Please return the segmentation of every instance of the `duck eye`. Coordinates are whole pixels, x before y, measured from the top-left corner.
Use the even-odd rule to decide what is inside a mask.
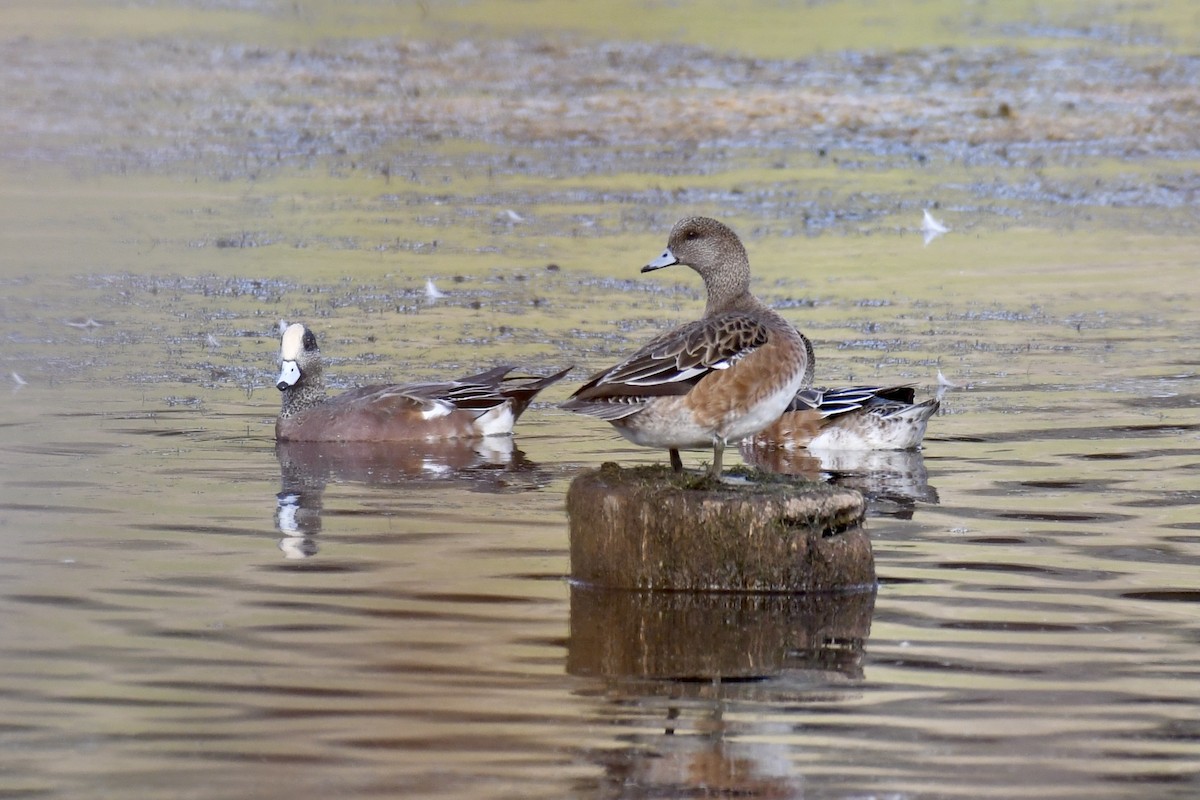
[[[699,235],[697,231],[693,230],[689,230],[686,235],[686,239],[692,240],[698,238]]]
[[[315,336],[311,331],[306,331],[303,340],[303,346],[305,350],[310,351],[315,350],[317,347]]]

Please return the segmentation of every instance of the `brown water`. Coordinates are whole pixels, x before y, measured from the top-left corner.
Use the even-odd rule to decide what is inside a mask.
[[[464,3],[454,7],[266,2],[90,7],[14,5],[0,59],[0,364],[9,387],[0,394],[0,797],[846,797],[1192,797],[1200,793],[1200,291],[1197,287],[1197,17],[1189,4],[1162,2],[1088,12],[1069,2],[961,9],[952,3],[763,5],[734,22],[712,4],[636,5],[618,17],[579,20],[572,3]],[[563,496],[572,476],[603,461],[661,462],[595,423],[553,409],[584,378],[656,331],[700,313],[700,284],[690,272],[638,276],[677,217],[698,211],[726,219],[745,235],[759,292],[814,338],[822,382],[911,382],[931,394],[939,370],[954,383],[919,455],[797,465],[865,489],[881,587],[873,596],[805,598],[610,595],[570,584]],[[504,361],[541,373],[572,362],[579,368],[526,413],[511,444],[323,452],[274,446],[276,323],[303,319],[318,331],[338,385],[459,374]],[[917,229],[927,206],[952,229],[926,246]],[[427,277],[447,296],[427,302]]]

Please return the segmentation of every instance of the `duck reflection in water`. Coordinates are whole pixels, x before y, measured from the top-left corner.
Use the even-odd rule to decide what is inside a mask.
[[[940,502],[937,489],[929,484],[923,453],[918,450],[894,451],[847,451],[792,449],[755,446],[749,442],[743,442],[740,449],[746,464],[772,472],[805,477],[813,481],[826,479],[832,484],[857,490],[863,494],[869,516],[911,519],[919,504],[936,505]]]
[[[509,435],[472,439],[458,439],[429,442],[276,442],[276,454],[280,464],[281,482],[274,516],[276,527],[284,536],[278,545],[288,559],[306,558],[316,554],[318,547],[315,535],[321,532],[325,490],[329,483],[356,483],[373,486],[394,485],[414,489],[428,489],[451,484],[477,491],[497,493],[532,489],[547,483],[550,478],[523,454]]]

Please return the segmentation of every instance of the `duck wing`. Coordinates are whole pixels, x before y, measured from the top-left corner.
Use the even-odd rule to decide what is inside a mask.
[[[544,378],[529,378],[507,377],[514,367],[506,364],[478,374],[449,381],[369,386],[346,393],[338,400],[357,406],[396,410],[406,407],[418,410],[427,419],[446,415],[456,410],[462,410],[478,416],[507,402],[512,401],[514,417],[518,417],[541,390],[563,378],[572,366]]]
[[[787,411],[815,411],[823,418],[829,418],[866,408],[868,412],[886,415],[913,405],[916,391],[910,386],[878,387],[860,387],[810,388],[799,391],[788,406]]]
[[[513,366],[501,366],[480,374],[449,381],[364,386],[349,391],[329,401],[341,406],[354,408],[357,413],[367,413],[384,417],[394,415],[403,411],[417,412],[427,420],[447,415],[459,409],[472,413],[477,416],[506,401],[499,391],[500,384]]]
[[[703,378],[714,371],[726,369],[767,343],[769,336],[768,328],[756,318],[739,312],[730,312],[696,321],[664,333],[618,364],[595,375],[561,407],[607,419],[618,419],[638,411],[642,405],[656,397],[686,395]]]

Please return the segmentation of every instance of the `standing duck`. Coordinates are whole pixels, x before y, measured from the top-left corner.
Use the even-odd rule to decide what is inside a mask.
[[[777,419],[799,390],[812,384],[813,358],[810,343],[788,322],[750,293],[750,268],[745,248],[735,232],[719,221],[703,217],[687,217],[673,227],[664,253],[641,269],[643,273],[679,264],[689,266],[702,277],[708,294],[704,317],[659,335],[618,364],[595,375],[561,407],[608,421],[628,440],[643,446],[669,449],[672,468],[683,471],[679,448],[713,447],[709,475],[720,476],[725,445],[754,434]]]

